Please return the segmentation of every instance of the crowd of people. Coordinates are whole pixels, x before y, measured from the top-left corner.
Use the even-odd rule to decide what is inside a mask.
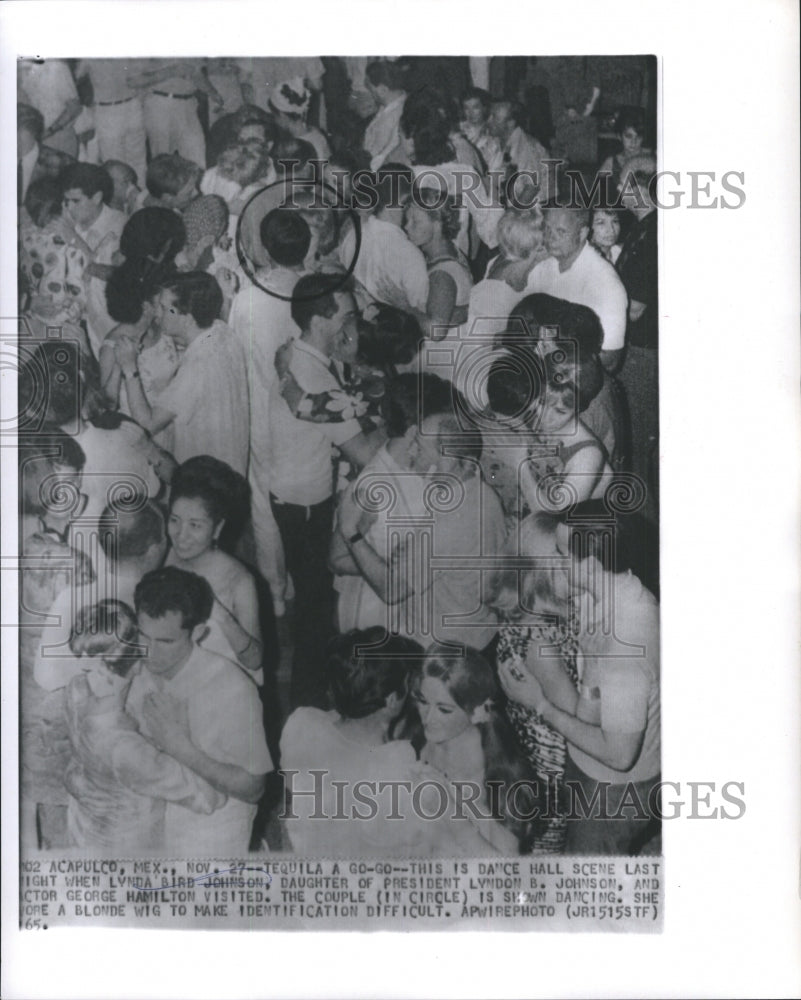
[[[307,856],[407,856],[659,853],[657,794],[660,777],[658,554],[657,235],[651,119],[640,106],[617,109],[619,146],[595,163],[566,161],[521,87],[491,90],[480,59],[295,59],[23,61],[18,82],[21,825],[23,848],[234,857],[248,850],[291,850]],[[577,122],[596,115],[600,92],[593,86],[586,102],[561,110]],[[286,692],[278,675],[280,638],[292,651]]]

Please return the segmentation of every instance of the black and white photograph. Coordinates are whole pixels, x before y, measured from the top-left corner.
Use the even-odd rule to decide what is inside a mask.
[[[4,702],[16,672],[17,926],[22,934],[288,932],[311,952],[321,932],[535,932],[578,940],[631,934],[658,947],[672,912],[667,885],[682,882],[669,838],[679,823],[733,837],[758,807],[755,785],[727,762],[669,767],[662,745],[699,735],[712,708],[684,677],[684,711],[662,710],[670,674],[699,625],[666,630],[662,609],[685,576],[707,576],[707,587],[726,590],[703,540],[693,566],[666,543],[738,496],[736,477],[710,501],[709,485],[686,486],[678,504],[671,434],[700,396],[728,392],[712,368],[683,396],[665,254],[675,253],[676,211],[735,222],[751,196],[750,176],[738,160],[670,159],[665,55],[655,31],[650,45],[616,47],[614,32],[563,55],[531,34],[525,55],[398,54],[390,34],[370,37],[376,55],[51,49],[15,53],[16,257],[3,256]],[[691,439],[713,453],[725,426],[701,397]],[[703,660],[725,686],[726,667],[710,625]]]

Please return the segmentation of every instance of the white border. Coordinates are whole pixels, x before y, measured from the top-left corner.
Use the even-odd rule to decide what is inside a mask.
[[[6,677],[3,689],[3,997],[145,996],[767,996],[798,995],[800,976],[798,866],[800,814],[798,625],[799,385],[798,10],[787,0],[600,4],[587,0],[556,3],[345,0],[280,4],[161,2],[0,4],[0,109],[3,125],[0,247],[1,315],[12,315],[15,300],[13,123],[15,54],[56,56],[379,53],[657,53],[660,57],[664,168],[680,170],[744,170],[747,202],[741,210],[663,212],[661,355],[663,452],[663,777],[684,782],[742,780],[746,785],[747,816],[736,822],[690,821],[666,823],[667,905],[664,935],[396,935],[260,934],[157,932],[67,930],[21,934],[15,930],[16,847],[15,704]],[[14,492],[4,492],[3,541],[13,534]]]

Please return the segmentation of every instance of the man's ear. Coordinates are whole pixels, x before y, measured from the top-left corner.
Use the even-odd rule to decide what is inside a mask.
[[[208,624],[205,622],[194,627],[191,633],[191,639],[194,644],[198,644],[204,640],[208,635],[210,630]]]
[[[103,192],[99,191],[92,195],[90,200],[98,207],[103,204]]]

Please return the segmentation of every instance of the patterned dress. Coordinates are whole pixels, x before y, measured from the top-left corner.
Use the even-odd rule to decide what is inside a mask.
[[[521,748],[537,775],[537,779],[547,787],[547,810],[543,817],[533,854],[563,854],[566,835],[566,817],[563,812],[563,799],[562,779],[564,774],[566,755],[566,742],[564,737],[548,725],[536,711],[511,701],[506,704],[506,712]],[[499,631],[497,662],[524,661],[533,644],[558,647],[564,668],[574,685],[578,687],[577,658],[578,645],[570,624],[566,622],[559,625],[507,625]]]

